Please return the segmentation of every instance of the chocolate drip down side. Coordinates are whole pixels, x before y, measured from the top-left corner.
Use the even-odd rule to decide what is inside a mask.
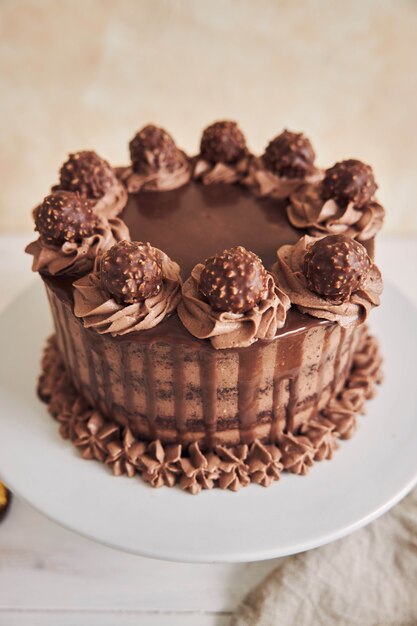
[[[334,451],[338,448],[337,438],[346,439],[353,435],[356,424],[356,415],[364,410],[364,402],[375,394],[375,384],[381,383],[381,359],[375,339],[367,333],[365,329],[360,338],[359,344],[353,355],[353,362],[345,383],[337,394],[315,418],[303,423],[298,434],[283,432],[274,444],[263,443],[257,438],[249,445],[241,444],[230,446],[217,445],[205,450],[197,441],[188,445],[164,444],[158,439],[146,443],[135,437],[128,425],[104,417],[97,408],[93,409],[72,385],[65,368],[55,336],[49,339],[44,355],[38,392],[41,399],[48,404],[49,411],[59,424],[60,435],[74,443],[84,459],[95,459],[108,465],[116,476],[126,474],[131,477],[137,473],[154,487],[178,485],[182,489],[195,495],[202,490],[217,487],[234,491],[253,482],[266,487],[280,478],[282,470],[302,475],[307,474],[314,462],[332,458]]]
[[[313,320],[302,327],[303,316],[297,317],[296,331],[289,324],[274,341],[259,341],[248,348],[216,350],[208,342],[195,339],[182,330],[179,319],[171,318],[158,328],[170,333],[169,344],[163,332],[148,331],[114,338],[86,328],[73,315],[70,302],[63,300],[51,283],[47,288],[51,303],[59,347],[74,386],[93,405],[98,407],[105,417],[112,416],[120,425],[129,427],[134,435],[148,441],[157,438],[166,443],[197,442],[205,448],[217,445],[233,445],[248,442],[251,437],[273,442],[284,432],[294,432],[317,411],[324,407],[345,382],[351,358],[361,334],[361,329],[347,329],[342,335],[339,327]],[[311,357],[321,351],[320,367],[316,367]],[[328,348],[322,350],[327,338]],[[107,393],[110,385],[113,394]]]

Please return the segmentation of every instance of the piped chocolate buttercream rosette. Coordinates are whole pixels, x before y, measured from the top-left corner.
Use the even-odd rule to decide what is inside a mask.
[[[305,235],[294,245],[284,245],[277,250],[278,258],[271,271],[276,277],[278,283],[288,296],[290,300],[302,313],[336,322],[343,327],[356,326],[365,322],[371,309],[379,305],[383,286],[381,275],[378,269],[371,261],[362,245],[353,239],[344,235],[331,235],[317,239]]]
[[[194,178],[201,180],[203,184],[223,183],[232,184],[240,181],[247,176],[250,159],[245,137],[236,122],[224,120],[213,123],[204,130],[200,144],[200,153],[195,162],[193,173]]]
[[[313,236],[320,236],[326,234],[345,234],[355,238],[359,241],[366,241],[373,238],[382,227],[385,213],[383,207],[375,200],[374,195],[377,188],[372,169],[369,165],[354,159],[339,162],[325,171],[324,179],[320,182],[303,185],[291,195],[287,210],[287,215],[290,222],[294,227],[306,230]]]
[[[125,184],[130,193],[136,193],[140,191],[166,191],[182,187],[190,180],[191,173],[188,159],[184,152],[177,147],[171,135],[161,128],[151,125],[147,125],[137,132],[129,144],[131,162],[131,166],[123,170],[120,175],[121,179]]]
[[[97,260],[95,268],[91,273],[74,283],[74,312],[77,317],[81,318],[85,327],[93,329],[100,334],[109,333],[114,336],[153,328],[174,311],[180,298],[180,287],[181,283],[179,266],[164,253],[148,243],[122,241],[114,246]]]
[[[318,181],[322,175],[320,170],[315,165],[315,152],[309,139],[303,133],[296,133],[285,130],[269,142],[262,156],[252,160],[249,169],[248,175],[242,182],[254,192],[262,196],[271,196],[281,199],[287,198],[293,192],[307,181]]]
[[[68,160],[61,166],[59,183],[53,188],[53,192],[59,190],[77,192],[84,198],[90,200],[95,213],[109,218],[117,216],[124,208],[127,202],[127,193],[125,187],[118,179],[114,170],[108,162],[92,151],[81,151],[70,154]]]
[[[284,325],[287,311],[290,305],[289,299],[276,285],[273,277],[264,267],[260,259],[253,253],[240,246],[225,251],[221,254],[210,258],[203,264],[196,264],[191,275],[181,288],[183,297],[178,307],[178,314],[183,324],[193,336],[203,339],[208,338],[216,349],[248,346],[260,339],[272,339],[276,334],[277,329]]]
[[[56,191],[45,198],[35,211],[35,230],[39,232],[39,238],[26,247],[26,252],[34,256],[32,269],[47,275],[80,275],[91,270],[98,255],[103,253],[118,241],[129,238],[129,230],[123,221],[118,218],[108,218],[95,212],[93,201],[85,198],[77,192],[71,191]]]

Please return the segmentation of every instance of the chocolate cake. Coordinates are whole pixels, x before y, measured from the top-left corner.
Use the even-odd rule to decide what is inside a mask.
[[[86,458],[94,458],[110,465],[115,473],[139,474],[153,486],[178,484],[193,493],[215,486],[234,490],[253,481],[265,485],[279,478],[282,469],[304,474],[315,460],[331,457],[338,439],[353,435],[356,416],[380,379],[380,358],[375,340],[369,335],[365,323],[371,309],[378,305],[383,283],[374,261],[374,238],[382,224],[384,211],[374,196],[377,187],[371,167],[355,159],[343,161],[325,171],[317,167],[311,142],[302,134],[285,131],[273,139],[259,158],[249,152],[243,133],[235,122],[223,121],[210,125],[203,133],[199,155],[190,159],[164,130],[147,125],[130,141],[131,166],[114,168],[93,152],[76,152],[61,168],[60,181],[33,213],[39,237],[26,248],[44,282],[55,325],[55,334],[47,343],[38,392],[60,424],[61,435],[72,440]]]

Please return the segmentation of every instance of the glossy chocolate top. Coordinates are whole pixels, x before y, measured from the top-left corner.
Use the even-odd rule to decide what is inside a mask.
[[[270,268],[275,261],[277,248],[284,244],[292,244],[298,241],[303,232],[292,227],[287,220],[284,201],[271,198],[259,198],[238,185],[216,184],[206,186],[198,182],[190,182],[182,187],[171,191],[145,191],[130,195],[127,206],[120,216],[129,228],[132,240],[148,242],[153,246],[162,250],[180,265],[183,279],[187,279],[194,265],[227,248],[241,245],[254,252],[261,258],[266,268]],[[164,341],[204,346],[212,350],[208,340],[196,339],[184,328],[177,315],[173,314],[153,329],[129,335],[129,341],[136,340],[141,343]],[[318,320],[299,312],[295,307],[290,307],[284,327],[277,332],[278,336],[294,333],[315,325],[326,324],[325,320]],[[57,278],[46,278],[47,283],[65,299],[72,298],[72,278]],[[127,339],[122,336],[116,339],[122,341]]]
[[[238,185],[216,184],[206,186],[200,183],[191,182],[181,188],[169,191],[142,192],[130,196],[127,206],[121,216],[129,228],[132,240],[149,241],[151,245],[162,250],[181,266],[183,280],[188,277],[194,265],[228,248],[242,246],[257,254],[268,269],[276,260],[276,252],[279,245],[296,243],[302,234],[290,225],[286,216],[285,202],[271,198],[258,198]]]

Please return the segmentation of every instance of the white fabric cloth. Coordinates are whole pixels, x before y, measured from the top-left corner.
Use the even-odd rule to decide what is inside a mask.
[[[255,589],[246,597],[232,619],[231,626],[417,626],[417,488],[392,510],[368,526],[340,540],[326,546],[281,560],[276,569]]]

